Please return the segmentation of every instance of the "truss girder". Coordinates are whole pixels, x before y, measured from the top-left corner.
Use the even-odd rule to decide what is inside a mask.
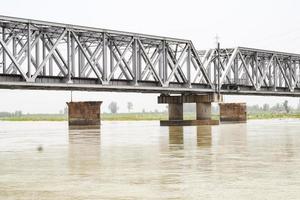
[[[241,87],[247,87],[247,90],[252,91],[260,91],[262,87],[275,92],[279,89],[294,92],[294,88],[299,88],[300,66],[300,55],[287,53],[263,50],[240,47],[232,49],[220,49],[219,56],[215,53],[209,53],[202,54],[203,63],[206,68],[209,63],[215,71],[219,70],[220,87],[224,88],[232,86]],[[218,75],[216,74],[212,80],[213,82],[217,79]],[[220,62],[214,62],[214,60],[218,60]]]
[[[300,55],[240,47],[229,49],[211,49],[207,51],[197,51],[191,41],[187,40],[94,28],[9,17],[0,16],[0,78],[0,85],[5,85],[6,81],[8,87],[17,83],[23,85],[44,84],[45,88],[51,87],[51,83],[65,84],[72,89],[72,85],[87,84],[92,88],[109,87],[122,90],[122,86],[131,87],[135,90],[143,92],[148,88],[157,91],[171,92],[175,90],[180,93],[209,92],[234,93],[239,93],[240,91],[261,94],[264,90],[275,94],[281,92],[291,93],[300,92]]]

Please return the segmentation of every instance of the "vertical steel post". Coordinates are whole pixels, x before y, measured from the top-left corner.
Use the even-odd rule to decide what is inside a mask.
[[[31,36],[30,23],[28,23],[27,30],[27,66],[28,70],[27,73],[28,73],[27,75],[30,79],[31,77],[31,43],[30,39],[31,41]]]
[[[109,43],[110,57],[110,73],[112,73],[113,72],[114,64],[113,47],[113,41],[110,41]],[[112,79],[114,79],[114,75],[112,75]]]
[[[80,49],[79,46],[80,45],[77,45],[78,49],[77,47],[78,51],[77,49],[78,53],[78,77],[82,77],[81,68],[82,70],[82,55],[80,54],[82,54]],[[80,36],[78,36],[78,40],[80,43]]]
[[[165,84],[168,78],[168,50],[167,43],[164,39],[162,44],[163,48],[162,46],[163,58],[163,75],[162,80]]]
[[[212,80],[211,76],[212,76],[211,72],[212,74],[211,65],[212,67],[210,60],[207,61],[208,63],[207,67],[208,71],[207,69],[208,77],[211,81]],[[212,51],[211,53],[213,53]],[[209,57],[210,57],[210,56],[209,55]],[[200,81],[201,81],[201,80],[200,79]]]
[[[134,39],[134,41],[132,45],[132,63],[134,78],[133,83],[134,81],[134,85],[138,85],[138,70],[137,55],[137,39]]]
[[[102,40],[103,38],[102,46],[103,50],[102,48],[103,52],[103,64],[102,69],[103,67],[103,72],[102,77],[103,81],[107,81],[107,43],[106,34],[104,33],[102,33]]]
[[[265,57],[261,57],[261,61],[260,59],[261,63],[261,69],[264,75],[266,72],[267,74],[266,69],[267,71],[265,64]],[[264,82],[266,83],[268,82],[265,82],[265,79],[260,81],[262,82],[259,84],[263,84]],[[263,76],[262,78],[264,78]]]
[[[255,71],[256,75],[256,86],[259,86],[259,66],[258,57],[257,53],[255,53],[254,58]]]
[[[70,82],[71,80],[72,68],[71,63],[72,59],[71,52],[71,34],[69,30],[67,33],[67,65],[68,71],[67,78],[67,82]]]
[[[84,74],[83,70],[85,66],[85,60],[84,53],[79,49],[78,49],[80,53],[80,75],[81,77],[85,77],[85,72]],[[80,43],[80,38],[78,38],[79,40]]]
[[[218,62],[217,67],[217,76],[218,74],[217,80],[218,78],[217,82],[218,86],[218,92],[217,90],[218,94],[218,97],[220,97],[220,89],[221,91],[220,82],[220,67],[221,63],[219,62],[221,62],[220,57],[220,43],[218,42],[217,46],[217,50],[218,58],[217,56],[218,61],[216,62]]]
[[[295,87],[297,82],[296,69],[297,71],[296,63],[297,62],[293,61],[293,74],[295,78],[293,85]]]
[[[252,79],[254,82],[255,80],[255,69],[253,56],[250,56],[249,60],[250,59],[249,65],[250,64],[251,65]]]
[[[239,72],[239,68],[238,63],[239,65],[238,60],[238,56],[236,56],[234,60],[234,82],[235,84],[239,84],[239,78],[238,80]]]
[[[249,65],[250,65],[249,59],[250,59],[247,55],[245,58],[245,68],[247,68],[249,72],[249,73],[251,73]],[[249,82],[251,74],[248,74],[250,75],[248,77],[247,72],[244,72],[245,82],[246,80],[246,85],[249,85],[250,80]]]
[[[216,48],[216,51],[214,53],[216,57],[213,61],[214,68],[213,71],[213,75],[214,79],[213,82],[215,87],[215,91],[216,93],[218,89],[217,82],[218,80],[217,75],[220,75],[218,74],[217,74],[218,60],[217,62],[218,56],[218,51]]]
[[[137,70],[138,68],[137,75],[137,81],[139,81],[141,79],[142,75],[141,76],[142,72],[142,49],[138,46],[140,45],[135,46],[138,48],[137,53],[138,53],[137,56]]]
[[[268,75],[269,82],[269,86],[272,86],[273,85],[272,80],[272,67],[274,67],[275,62],[274,61],[274,57],[272,61],[271,60],[269,61],[273,63],[270,65],[269,64],[269,69],[266,70],[269,70]]]
[[[52,76],[53,76],[53,56],[51,55],[49,59],[49,75]],[[46,37],[45,36],[45,38],[46,38]],[[46,42],[46,41],[45,40],[45,42]],[[49,52],[48,51],[48,53],[49,53]]]
[[[282,87],[282,78],[283,78],[281,73],[278,74],[278,80],[279,78],[278,82],[280,83],[278,83],[279,87]]]
[[[273,90],[276,91],[277,79],[277,69],[275,60],[274,59],[273,66],[273,77],[274,75],[273,80]]]
[[[299,81],[300,79],[300,61],[298,60],[296,61],[298,70],[295,72],[297,73],[295,76],[297,77],[297,81]],[[297,75],[298,74],[298,77]]]
[[[291,56],[289,59],[290,63],[289,70],[289,74],[288,79],[289,77],[289,83],[291,87],[293,84],[293,74],[292,76],[293,70],[293,62]]]
[[[75,78],[75,44],[74,37],[75,36],[71,35],[71,63],[72,73]]]
[[[53,76],[53,59],[52,55],[49,59],[49,75],[52,76]]]
[[[3,70],[3,74],[6,74],[6,53],[3,47],[2,56],[2,62]],[[2,38],[4,42],[5,40],[6,36],[5,33],[6,35],[5,31],[6,33],[5,27],[2,27]]]
[[[35,46],[35,50],[36,64],[36,69],[39,67],[40,63],[40,43],[39,39],[38,39]],[[43,72],[39,73],[42,74],[42,73]]]
[[[297,87],[299,79],[298,78],[297,74],[299,74],[299,71],[296,69],[298,69],[298,65],[296,60],[294,60],[294,72],[295,80],[294,87]]]
[[[13,48],[12,50],[13,52],[13,56],[16,57],[17,51],[17,45],[15,33],[14,34],[14,35],[12,39],[13,45],[12,49]],[[17,73],[17,69],[15,65],[13,65],[13,72],[11,73],[16,74]]]
[[[163,82],[164,80],[164,60],[165,62],[164,53],[165,48],[164,45],[164,41],[162,40],[159,49],[160,47],[159,52],[159,57],[160,55],[159,62],[159,76],[162,80]]]
[[[46,47],[45,34],[42,34],[42,53],[43,61],[45,59],[46,55]],[[46,76],[47,74],[46,67],[47,69],[46,65],[47,67],[46,63],[43,67],[43,75]]]
[[[189,43],[188,46],[189,44],[187,51],[187,78],[188,84],[187,82],[189,89],[191,86],[191,48]]]

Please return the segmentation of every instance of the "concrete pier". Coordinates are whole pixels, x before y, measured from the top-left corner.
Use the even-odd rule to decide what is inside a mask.
[[[68,107],[68,123],[70,128],[99,128],[100,126],[100,113],[101,113],[100,109],[102,102],[100,101],[87,101],[85,102],[69,102],[67,103]]]
[[[196,119],[199,120],[207,120],[211,119],[211,103],[196,103]]]
[[[247,112],[246,103],[221,103],[219,104],[220,110],[220,121],[223,123],[245,123],[247,120]]]
[[[218,125],[220,120],[211,120],[211,102],[217,102],[222,101],[222,96],[218,96],[217,94],[204,94],[202,95],[192,95],[172,96],[162,95],[158,97],[158,103],[163,104],[168,104],[169,112],[169,120],[161,120],[160,123],[161,126],[181,126],[204,125]],[[183,103],[196,103],[196,107],[197,107],[195,120],[183,120]]]
[[[181,103],[174,104],[172,103],[168,105],[169,120],[183,120],[183,104]]]

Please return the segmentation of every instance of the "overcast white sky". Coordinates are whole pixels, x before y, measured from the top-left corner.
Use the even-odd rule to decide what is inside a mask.
[[[49,1],[35,0],[1,0],[0,15],[4,15],[27,18],[97,27],[181,38],[192,40],[198,50],[213,47],[216,34],[220,37],[221,47],[243,46],[290,52],[300,53],[300,1],[294,0],[250,0],[246,1],[232,0],[163,0],[90,0],[81,1],[75,0],[53,0]],[[70,100],[70,92],[59,91],[0,90],[1,101],[0,106],[0,111],[10,111],[19,110],[32,113],[55,113],[64,108],[65,102]],[[156,95],[152,94],[87,92],[73,92],[73,100],[104,100],[103,110],[107,112],[107,104],[113,100],[118,102],[121,112],[126,110],[127,101],[133,101],[135,111],[161,109],[165,108],[156,104]],[[276,103],[283,102],[286,98],[294,106],[298,105],[299,98],[271,97],[227,96],[224,99],[228,102],[246,102],[250,104]]]

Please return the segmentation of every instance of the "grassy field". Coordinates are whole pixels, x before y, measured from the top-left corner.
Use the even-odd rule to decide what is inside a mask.
[[[67,116],[63,115],[55,114],[28,114],[20,116],[2,117],[0,119],[2,121],[65,121],[67,120]]]
[[[123,113],[113,114],[103,113],[101,116],[101,120],[108,121],[131,121],[152,120],[165,120],[168,118],[167,113]],[[64,121],[68,120],[66,115],[52,114],[27,114],[27,115],[7,117],[4,117],[0,118],[0,120],[5,121]],[[295,114],[295,113],[288,114],[280,113],[259,113],[255,114],[248,114],[248,119],[271,119],[282,118],[280,119],[289,118],[299,118],[300,120],[300,113]],[[195,114],[193,113],[187,113],[184,115],[184,119],[195,119]],[[212,119],[217,119],[220,117],[217,115],[213,115]]]
[[[300,119],[300,113],[288,113],[290,114],[282,113],[259,113],[257,114],[250,114],[248,115],[248,119],[285,119],[289,118],[298,119],[296,118]]]

